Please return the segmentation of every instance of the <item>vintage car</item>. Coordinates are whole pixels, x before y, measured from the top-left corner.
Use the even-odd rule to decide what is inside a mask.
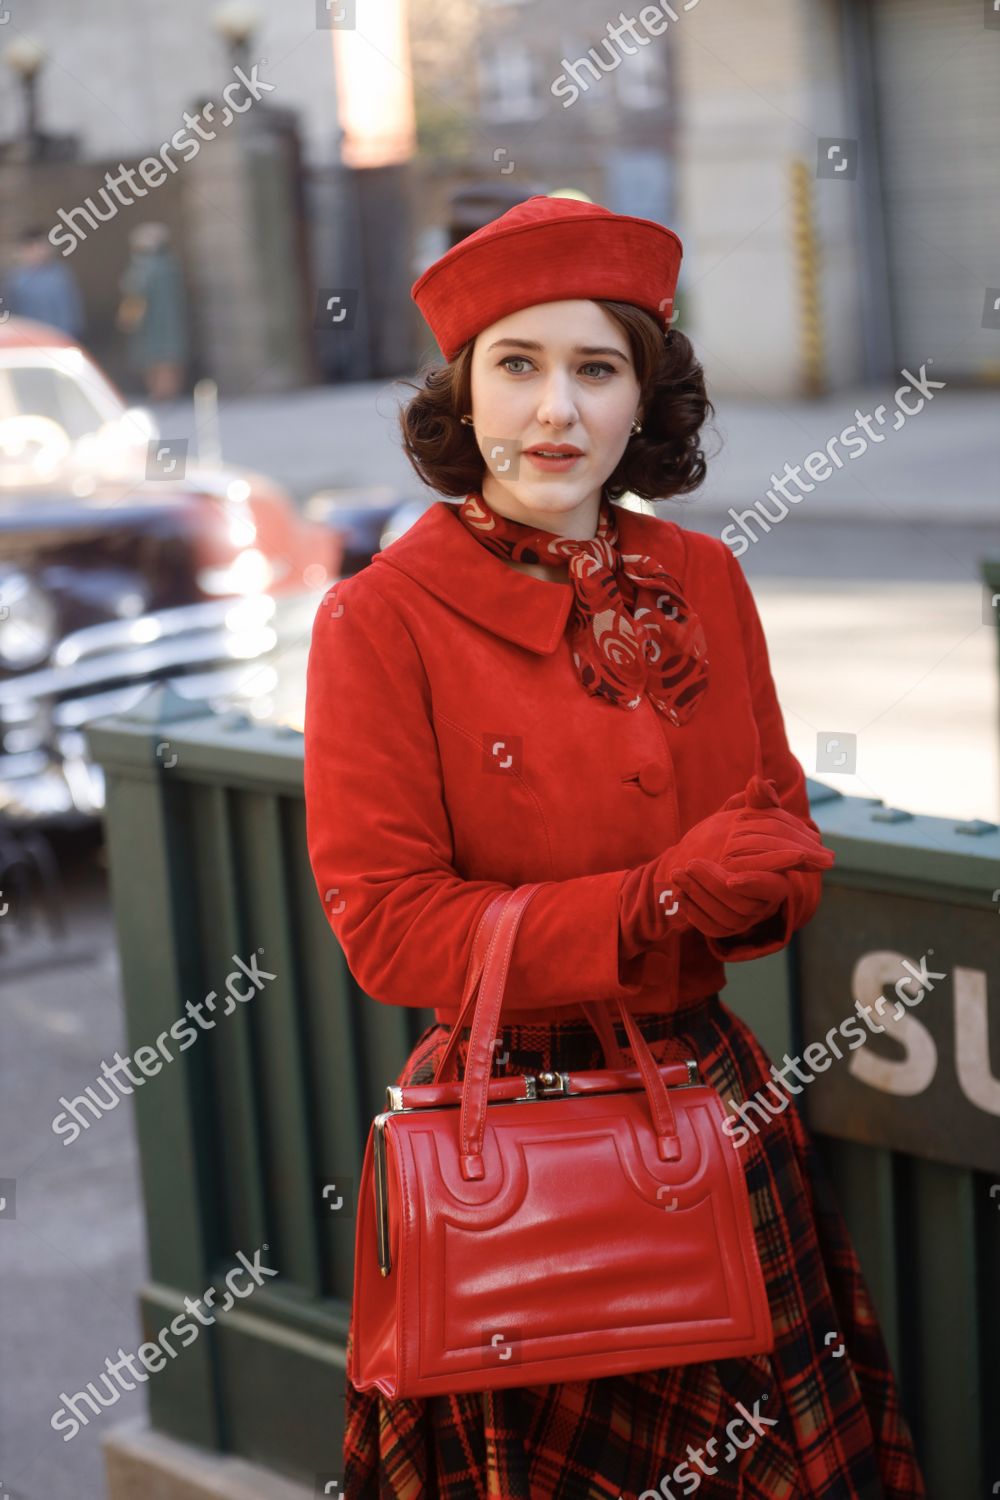
[[[340,574],[344,548],[335,525],[301,516],[287,493],[264,476],[219,464],[204,464],[160,436],[149,413],[129,407],[85,350],[49,327],[8,316],[0,319],[0,824],[67,824],[95,819],[103,805],[102,776],[87,756],[82,727],[92,719],[127,710],[159,679],[170,678],[178,691],[222,707],[272,713],[277,673],[265,669],[291,635],[300,641],[323,590]]]

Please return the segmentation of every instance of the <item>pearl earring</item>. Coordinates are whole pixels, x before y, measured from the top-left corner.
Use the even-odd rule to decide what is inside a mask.
[[[461,423],[469,425],[473,425],[473,419],[471,414],[465,414],[460,419]]]

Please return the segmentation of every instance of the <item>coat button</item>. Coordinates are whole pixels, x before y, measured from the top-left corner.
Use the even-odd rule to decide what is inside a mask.
[[[669,782],[669,777],[667,768],[662,762],[650,761],[639,768],[638,777],[639,784],[643,791],[652,796],[659,795],[665,791]]]

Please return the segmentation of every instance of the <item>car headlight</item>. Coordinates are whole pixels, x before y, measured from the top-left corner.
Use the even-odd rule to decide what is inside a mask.
[[[15,670],[33,666],[49,657],[56,637],[56,611],[47,595],[25,574],[10,572],[0,576],[0,663]]]
[[[264,592],[274,580],[274,570],[269,559],[256,548],[244,548],[225,566],[199,569],[196,576],[197,585],[205,594],[222,596],[259,594]]]

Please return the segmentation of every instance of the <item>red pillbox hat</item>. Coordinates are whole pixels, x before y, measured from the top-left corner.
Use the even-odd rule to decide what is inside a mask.
[[[576,298],[617,300],[631,303],[649,312],[666,331],[671,325],[674,297],[683,248],[677,234],[654,221],[616,214],[599,205],[574,199],[536,195],[527,199],[456,244],[421,274],[410,293],[431,329],[446,360],[450,360],[470,338],[511,312],[539,303]]]

